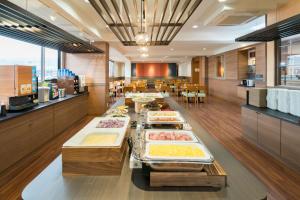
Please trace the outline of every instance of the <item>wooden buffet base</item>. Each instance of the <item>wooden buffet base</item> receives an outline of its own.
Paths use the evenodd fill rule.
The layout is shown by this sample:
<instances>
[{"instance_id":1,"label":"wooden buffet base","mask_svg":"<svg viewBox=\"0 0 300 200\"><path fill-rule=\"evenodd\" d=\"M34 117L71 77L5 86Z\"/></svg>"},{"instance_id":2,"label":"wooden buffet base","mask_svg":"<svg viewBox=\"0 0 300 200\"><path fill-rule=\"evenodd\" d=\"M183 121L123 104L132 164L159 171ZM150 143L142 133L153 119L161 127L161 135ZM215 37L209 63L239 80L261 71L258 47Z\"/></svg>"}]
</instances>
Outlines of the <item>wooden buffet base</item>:
<instances>
[{"instance_id":1,"label":"wooden buffet base","mask_svg":"<svg viewBox=\"0 0 300 200\"><path fill-rule=\"evenodd\" d=\"M104 175L120 175L123 165L127 150L127 140L125 137L122 145L119 147L97 148L69 148L71 147L62 148L62 154L63 174L64 176L73 175L91 175L95 176Z\"/></svg>"},{"instance_id":2,"label":"wooden buffet base","mask_svg":"<svg viewBox=\"0 0 300 200\"><path fill-rule=\"evenodd\" d=\"M150 170L150 187L175 186L195 186L216 187L218 188L226 186L227 175L224 170L216 160L214 163L210 165L199 166L199 164L191 164L188 166L184 167L180 164L175 164L172 166L167 166L164 164L160 164L159 168L163 169L165 168L167 169L162 171L154 170Z\"/></svg>"}]
</instances>

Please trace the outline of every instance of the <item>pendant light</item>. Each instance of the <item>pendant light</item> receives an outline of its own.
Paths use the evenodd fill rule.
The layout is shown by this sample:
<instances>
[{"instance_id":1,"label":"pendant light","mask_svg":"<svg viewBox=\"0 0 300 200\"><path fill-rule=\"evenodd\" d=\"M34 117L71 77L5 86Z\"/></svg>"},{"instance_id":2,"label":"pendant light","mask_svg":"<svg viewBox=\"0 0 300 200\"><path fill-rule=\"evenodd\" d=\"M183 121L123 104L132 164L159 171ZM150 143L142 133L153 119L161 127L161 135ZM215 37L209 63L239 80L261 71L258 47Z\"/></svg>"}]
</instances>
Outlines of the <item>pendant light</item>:
<instances>
[{"instance_id":1,"label":"pendant light","mask_svg":"<svg viewBox=\"0 0 300 200\"><path fill-rule=\"evenodd\" d=\"M143 23L145 19L145 15L144 2L145 4L144 0L141 0L141 17L140 26L140 30L136 36L135 37L136 43L139 45L145 45L147 44L149 40L149 36L145 31L143 24Z\"/></svg>"}]
</instances>

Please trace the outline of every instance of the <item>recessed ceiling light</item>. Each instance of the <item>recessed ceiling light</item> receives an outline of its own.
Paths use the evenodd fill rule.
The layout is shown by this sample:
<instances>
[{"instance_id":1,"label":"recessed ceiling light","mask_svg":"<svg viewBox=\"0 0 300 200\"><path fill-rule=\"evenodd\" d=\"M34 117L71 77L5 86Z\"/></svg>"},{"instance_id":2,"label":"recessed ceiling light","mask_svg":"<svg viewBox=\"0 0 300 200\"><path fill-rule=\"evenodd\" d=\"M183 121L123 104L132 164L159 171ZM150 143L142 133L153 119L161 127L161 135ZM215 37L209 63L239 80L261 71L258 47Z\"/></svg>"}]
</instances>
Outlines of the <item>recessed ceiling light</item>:
<instances>
[{"instance_id":1,"label":"recessed ceiling light","mask_svg":"<svg viewBox=\"0 0 300 200\"><path fill-rule=\"evenodd\" d=\"M220 2L226 2L228 0L217 0Z\"/></svg>"},{"instance_id":2,"label":"recessed ceiling light","mask_svg":"<svg viewBox=\"0 0 300 200\"><path fill-rule=\"evenodd\" d=\"M198 25L193 25L192 28L197 29L198 27Z\"/></svg>"},{"instance_id":3,"label":"recessed ceiling light","mask_svg":"<svg viewBox=\"0 0 300 200\"><path fill-rule=\"evenodd\" d=\"M138 49L138 50L142 52L148 52L148 47L144 46L143 46Z\"/></svg>"},{"instance_id":4,"label":"recessed ceiling light","mask_svg":"<svg viewBox=\"0 0 300 200\"><path fill-rule=\"evenodd\" d=\"M85 3L90 3L89 0L84 0Z\"/></svg>"},{"instance_id":5,"label":"recessed ceiling light","mask_svg":"<svg viewBox=\"0 0 300 200\"><path fill-rule=\"evenodd\" d=\"M142 55L141 53L141 57L146 57L150 56L146 53L143 53Z\"/></svg>"},{"instance_id":6,"label":"recessed ceiling light","mask_svg":"<svg viewBox=\"0 0 300 200\"><path fill-rule=\"evenodd\" d=\"M173 47L172 49L171 47L170 51L174 51Z\"/></svg>"},{"instance_id":7,"label":"recessed ceiling light","mask_svg":"<svg viewBox=\"0 0 300 200\"><path fill-rule=\"evenodd\" d=\"M54 16L50 16L50 19L53 21L57 20L56 19L56 17Z\"/></svg>"}]
</instances>

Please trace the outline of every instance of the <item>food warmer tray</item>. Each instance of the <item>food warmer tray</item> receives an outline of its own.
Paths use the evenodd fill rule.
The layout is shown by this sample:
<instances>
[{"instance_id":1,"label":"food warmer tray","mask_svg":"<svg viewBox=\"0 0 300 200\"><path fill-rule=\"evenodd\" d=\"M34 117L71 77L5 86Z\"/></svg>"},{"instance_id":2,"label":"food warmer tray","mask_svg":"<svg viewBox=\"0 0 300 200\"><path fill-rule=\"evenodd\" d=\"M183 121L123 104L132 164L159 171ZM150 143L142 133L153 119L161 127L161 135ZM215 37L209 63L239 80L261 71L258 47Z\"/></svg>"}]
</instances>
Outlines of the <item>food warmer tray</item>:
<instances>
[{"instance_id":1,"label":"food warmer tray","mask_svg":"<svg viewBox=\"0 0 300 200\"><path fill-rule=\"evenodd\" d=\"M209 155L209 159L205 160L183 159L185 160L179 159L170 158L166 159L159 159L146 157L146 145L149 143L145 141L145 135L139 136L136 135L132 137L132 154L136 160L138 160L143 163L146 164L152 165L153 164L171 163L175 164L179 163L202 164L212 164L214 160L214 157L202 142L197 136L195 136L197 140L196 144L201 144L205 152ZM184 143L187 144L189 143Z\"/></svg>"},{"instance_id":2,"label":"food warmer tray","mask_svg":"<svg viewBox=\"0 0 300 200\"><path fill-rule=\"evenodd\" d=\"M145 141L148 142L161 142L172 141L174 143L178 143L176 142L183 143L187 143L196 142L198 141L193 132L191 131L184 130L162 129L148 129L146 130L145 131ZM150 133L159 135L162 132L167 133L184 134L190 137L192 139L188 141L186 140L167 140L169 139L163 140L156 140L150 139Z\"/></svg>"}]
</instances>

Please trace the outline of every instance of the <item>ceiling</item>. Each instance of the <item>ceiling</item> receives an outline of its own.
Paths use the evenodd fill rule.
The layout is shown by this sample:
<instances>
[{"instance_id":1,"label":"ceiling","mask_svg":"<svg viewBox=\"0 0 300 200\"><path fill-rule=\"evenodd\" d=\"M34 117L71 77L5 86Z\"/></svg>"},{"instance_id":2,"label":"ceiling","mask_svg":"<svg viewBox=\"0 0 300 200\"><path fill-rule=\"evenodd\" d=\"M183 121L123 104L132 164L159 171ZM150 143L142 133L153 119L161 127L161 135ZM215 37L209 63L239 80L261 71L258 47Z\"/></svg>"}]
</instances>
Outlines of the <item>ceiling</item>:
<instances>
[{"instance_id":1,"label":"ceiling","mask_svg":"<svg viewBox=\"0 0 300 200\"><path fill-rule=\"evenodd\" d=\"M143 61L150 62L180 62L188 57L204 55L211 55L235 44L235 38L239 37L265 26L265 18L261 16L280 5L286 3L288 0L228 0L224 2L219 2L219 0L203 0L170 44L166 46L150 46L148 52L148 57L141 57L141 53L138 46L124 46L110 29L88 1L84 0L29 0L20 2L19 0L9 0L12 2L22 6L37 15L51 22L78 37L91 41L108 41L112 47L114 47L133 62L138 62ZM117 4L121 4L123 0L116 0ZM147 14L147 8L146 13L150 21L151 13ZM173 5L176 0L169 0ZM126 0L127 2L140 0ZM55 21L51 19L51 16L55 17ZM155 2L156 0L145 0ZM164 2L168 0L158 0Z\"/></svg>"},{"instance_id":2,"label":"ceiling","mask_svg":"<svg viewBox=\"0 0 300 200\"><path fill-rule=\"evenodd\" d=\"M149 46L160 45L168 45L174 38L202 1L203 0L128 0L113 0L109 1L103 0L89 0L90 3L101 18L109 27L110 29L121 42L126 46L135 46L139 44L136 38L137 38L139 34L146 35L147 39L141 41Z\"/></svg>"}]
</instances>

